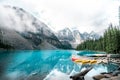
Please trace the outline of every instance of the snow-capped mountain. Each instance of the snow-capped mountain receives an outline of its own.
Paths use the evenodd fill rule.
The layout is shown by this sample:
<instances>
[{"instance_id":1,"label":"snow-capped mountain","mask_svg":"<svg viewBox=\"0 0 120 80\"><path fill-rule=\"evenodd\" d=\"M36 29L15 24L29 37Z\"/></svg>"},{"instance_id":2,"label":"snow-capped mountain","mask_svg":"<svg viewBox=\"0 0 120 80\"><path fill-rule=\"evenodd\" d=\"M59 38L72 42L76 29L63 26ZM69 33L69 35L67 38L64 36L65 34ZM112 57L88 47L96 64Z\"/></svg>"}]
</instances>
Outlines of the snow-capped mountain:
<instances>
[{"instance_id":1,"label":"snow-capped mountain","mask_svg":"<svg viewBox=\"0 0 120 80\"><path fill-rule=\"evenodd\" d=\"M6 46L9 47L16 49L52 49L61 48L63 47L61 43L58 39L50 29L47 25L37 19L32 15L28 13L21 8L8 6L0 6L0 11L1 9L0 16L0 44L2 44L2 46L0 46L0 48L5 48Z\"/></svg>"},{"instance_id":2,"label":"snow-capped mountain","mask_svg":"<svg viewBox=\"0 0 120 80\"><path fill-rule=\"evenodd\" d=\"M101 38L99 37L101 36L93 31L92 31L89 33L85 32L81 35L83 35L83 39L86 40L90 39L95 40Z\"/></svg>"},{"instance_id":3,"label":"snow-capped mountain","mask_svg":"<svg viewBox=\"0 0 120 80\"><path fill-rule=\"evenodd\" d=\"M69 28L65 28L65 29L58 31L58 33L56 33L57 36L59 40L63 42L64 41L66 41L70 43L73 48L76 48L76 46L86 40L91 39L96 40L94 39L99 39L100 37L100 35L99 35L93 31L90 33L84 32L83 34L78 31L80 30L70 30Z\"/></svg>"},{"instance_id":4,"label":"snow-capped mountain","mask_svg":"<svg viewBox=\"0 0 120 80\"><path fill-rule=\"evenodd\" d=\"M98 39L100 38L100 35L99 35L93 31L88 35L90 35L90 39L95 39L93 40Z\"/></svg>"},{"instance_id":5,"label":"snow-capped mountain","mask_svg":"<svg viewBox=\"0 0 120 80\"><path fill-rule=\"evenodd\" d=\"M65 28L65 29L58 31L57 35L58 39L62 41L62 40L71 41L75 41L74 36L72 32L69 28Z\"/></svg>"}]
</instances>

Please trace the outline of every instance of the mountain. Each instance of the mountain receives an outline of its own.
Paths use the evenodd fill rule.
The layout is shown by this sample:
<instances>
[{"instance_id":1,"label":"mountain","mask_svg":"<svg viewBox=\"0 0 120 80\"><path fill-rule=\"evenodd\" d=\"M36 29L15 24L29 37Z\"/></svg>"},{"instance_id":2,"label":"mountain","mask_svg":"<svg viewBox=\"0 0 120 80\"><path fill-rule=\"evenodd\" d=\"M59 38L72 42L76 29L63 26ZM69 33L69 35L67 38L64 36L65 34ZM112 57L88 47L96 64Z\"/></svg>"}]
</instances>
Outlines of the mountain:
<instances>
[{"instance_id":1,"label":"mountain","mask_svg":"<svg viewBox=\"0 0 120 80\"><path fill-rule=\"evenodd\" d=\"M61 30L56 33L56 35L61 42L62 44L65 40L66 43L70 43L68 44L72 46L72 48L76 48L78 44L79 44L86 40L91 39L95 39L93 40L101 38L99 37L101 36L93 31L91 33L83 32L85 33L80 33L79 30L71 30L68 28L64 28L66 29Z\"/></svg>"},{"instance_id":2,"label":"mountain","mask_svg":"<svg viewBox=\"0 0 120 80\"><path fill-rule=\"evenodd\" d=\"M64 48L67 49L72 49L72 45L69 43L75 40L71 30L69 28L65 28L65 29L58 31L58 33L56 33L57 38L59 39L62 44L63 46L64 44Z\"/></svg>"},{"instance_id":3,"label":"mountain","mask_svg":"<svg viewBox=\"0 0 120 80\"><path fill-rule=\"evenodd\" d=\"M60 30L57 34L59 40L74 41L74 39L75 41L74 36L72 32L69 28L64 28L66 29Z\"/></svg>"},{"instance_id":4,"label":"mountain","mask_svg":"<svg viewBox=\"0 0 120 80\"><path fill-rule=\"evenodd\" d=\"M7 49L5 48L10 49L52 49L63 48L64 46L62 44L55 35L50 29L47 25L37 19L32 15L28 13L24 10L21 8L9 6L0 6L1 11L0 14L0 45L1 43L0 48Z\"/></svg>"},{"instance_id":5,"label":"mountain","mask_svg":"<svg viewBox=\"0 0 120 80\"><path fill-rule=\"evenodd\" d=\"M24 38L15 31L14 30L10 30L5 28L1 28L0 26L0 48L9 49L33 49L32 44L30 43Z\"/></svg>"},{"instance_id":6,"label":"mountain","mask_svg":"<svg viewBox=\"0 0 120 80\"><path fill-rule=\"evenodd\" d=\"M101 38L99 37L101 36L93 31L92 31L89 33L85 32L81 35L83 35L83 39L85 40L92 39L93 40Z\"/></svg>"},{"instance_id":7,"label":"mountain","mask_svg":"<svg viewBox=\"0 0 120 80\"><path fill-rule=\"evenodd\" d=\"M65 42L70 45L71 45L72 48L74 48L80 43L83 41L82 38L82 37L81 33L77 30L75 30L73 31L68 28L64 28L66 29L61 30L56 33L56 35L61 42L62 44L64 42L65 44Z\"/></svg>"}]
</instances>

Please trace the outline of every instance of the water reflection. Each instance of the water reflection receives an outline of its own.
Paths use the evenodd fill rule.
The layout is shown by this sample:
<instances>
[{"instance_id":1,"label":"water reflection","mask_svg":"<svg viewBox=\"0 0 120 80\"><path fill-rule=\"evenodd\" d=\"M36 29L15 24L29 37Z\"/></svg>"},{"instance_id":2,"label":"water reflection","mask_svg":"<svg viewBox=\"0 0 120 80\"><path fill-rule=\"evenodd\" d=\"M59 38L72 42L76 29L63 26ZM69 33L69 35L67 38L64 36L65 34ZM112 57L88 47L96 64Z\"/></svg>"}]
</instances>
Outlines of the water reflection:
<instances>
[{"instance_id":1,"label":"water reflection","mask_svg":"<svg viewBox=\"0 0 120 80\"><path fill-rule=\"evenodd\" d=\"M71 59L71 55L77 53L77 51L71 50L49 50L43 51L36 50L34 51L0 51L0 70L2 74L1 75L3 78L2 80L6 80L4 78L10 78L7 80L19 80L23 79L28 80L53 80L58 79L56 80L61 80L60 77L63 76L64 76L64 80L69 80L69 75L72 75L81 71L82 70L86 69L86 68L92 66L91 65L79 65L72 62ZM90 76L90 77L94 75L99 74L101 72L107 72L114 71L118 66L112 63L108 63L110 64L98 64L92 65L93 66L94 68L85 76ZM4 72L4 76L2 75Z\"/></svg>"}]
</instances>

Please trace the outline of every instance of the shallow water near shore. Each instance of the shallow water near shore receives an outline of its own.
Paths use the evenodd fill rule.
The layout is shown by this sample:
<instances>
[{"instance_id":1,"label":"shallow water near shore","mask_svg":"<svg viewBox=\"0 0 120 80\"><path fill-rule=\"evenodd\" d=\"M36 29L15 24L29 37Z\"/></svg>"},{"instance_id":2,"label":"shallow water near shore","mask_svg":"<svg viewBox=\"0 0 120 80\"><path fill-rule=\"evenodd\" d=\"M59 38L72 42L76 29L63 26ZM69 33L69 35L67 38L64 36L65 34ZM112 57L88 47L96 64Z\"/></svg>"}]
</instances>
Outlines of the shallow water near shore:
<instances>
[{"instance_id":1,"label":"shallow water near shore","mask_svg":"<svg viewBox=\"0 0 120 80\"><path fill-rule=\"evenodd\" d=\"M27 50L29 51L25 50L25 51L20 50L18 51L0 51L0 73L1 71L0 77L1 75L0 79L5 80L70 80L69 77L69 76L77 73L91 66L93 66L93 69L89 72L88 73L85 77L86 80L91 78L91 80L92 80L92 76L96 75L102 72L110 72L116 70L118 67L118 65L113 63L103 64L85 65L81 65L75 64L75 63L71 61L71 57L73 54L82 53L83 55L83 52L84 51L67 50ZM90 53L88 52L84 52L84 55Z\"/></svg>"}]
</instances>

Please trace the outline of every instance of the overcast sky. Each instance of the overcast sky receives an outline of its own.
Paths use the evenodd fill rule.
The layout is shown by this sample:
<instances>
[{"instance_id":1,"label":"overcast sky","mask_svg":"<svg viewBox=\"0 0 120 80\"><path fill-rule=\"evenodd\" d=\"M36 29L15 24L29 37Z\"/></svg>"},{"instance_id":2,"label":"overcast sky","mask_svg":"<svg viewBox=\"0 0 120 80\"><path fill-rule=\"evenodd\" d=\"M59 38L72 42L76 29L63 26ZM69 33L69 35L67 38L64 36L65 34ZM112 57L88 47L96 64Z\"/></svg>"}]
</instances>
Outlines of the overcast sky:
<instances>
[{"instance_id":1,"label":"overcast sky","mask_svg":"<svg viewBox=\"0 0 120 80\"><path fill-rule=\"evenodd\" d=\"M108 26L109 23L113 23L114 25L118 25L118 7L120 4L120 0L0 0L0 3L6 5L6 4L18 6L23 8L38 18L50 27L54 31L62 29L66 27L68 27L74 29L79 29L81 33L82 32L90 32L92 31L99 32L99 33L104 31Z\"/></svg>"}]
</instances>

